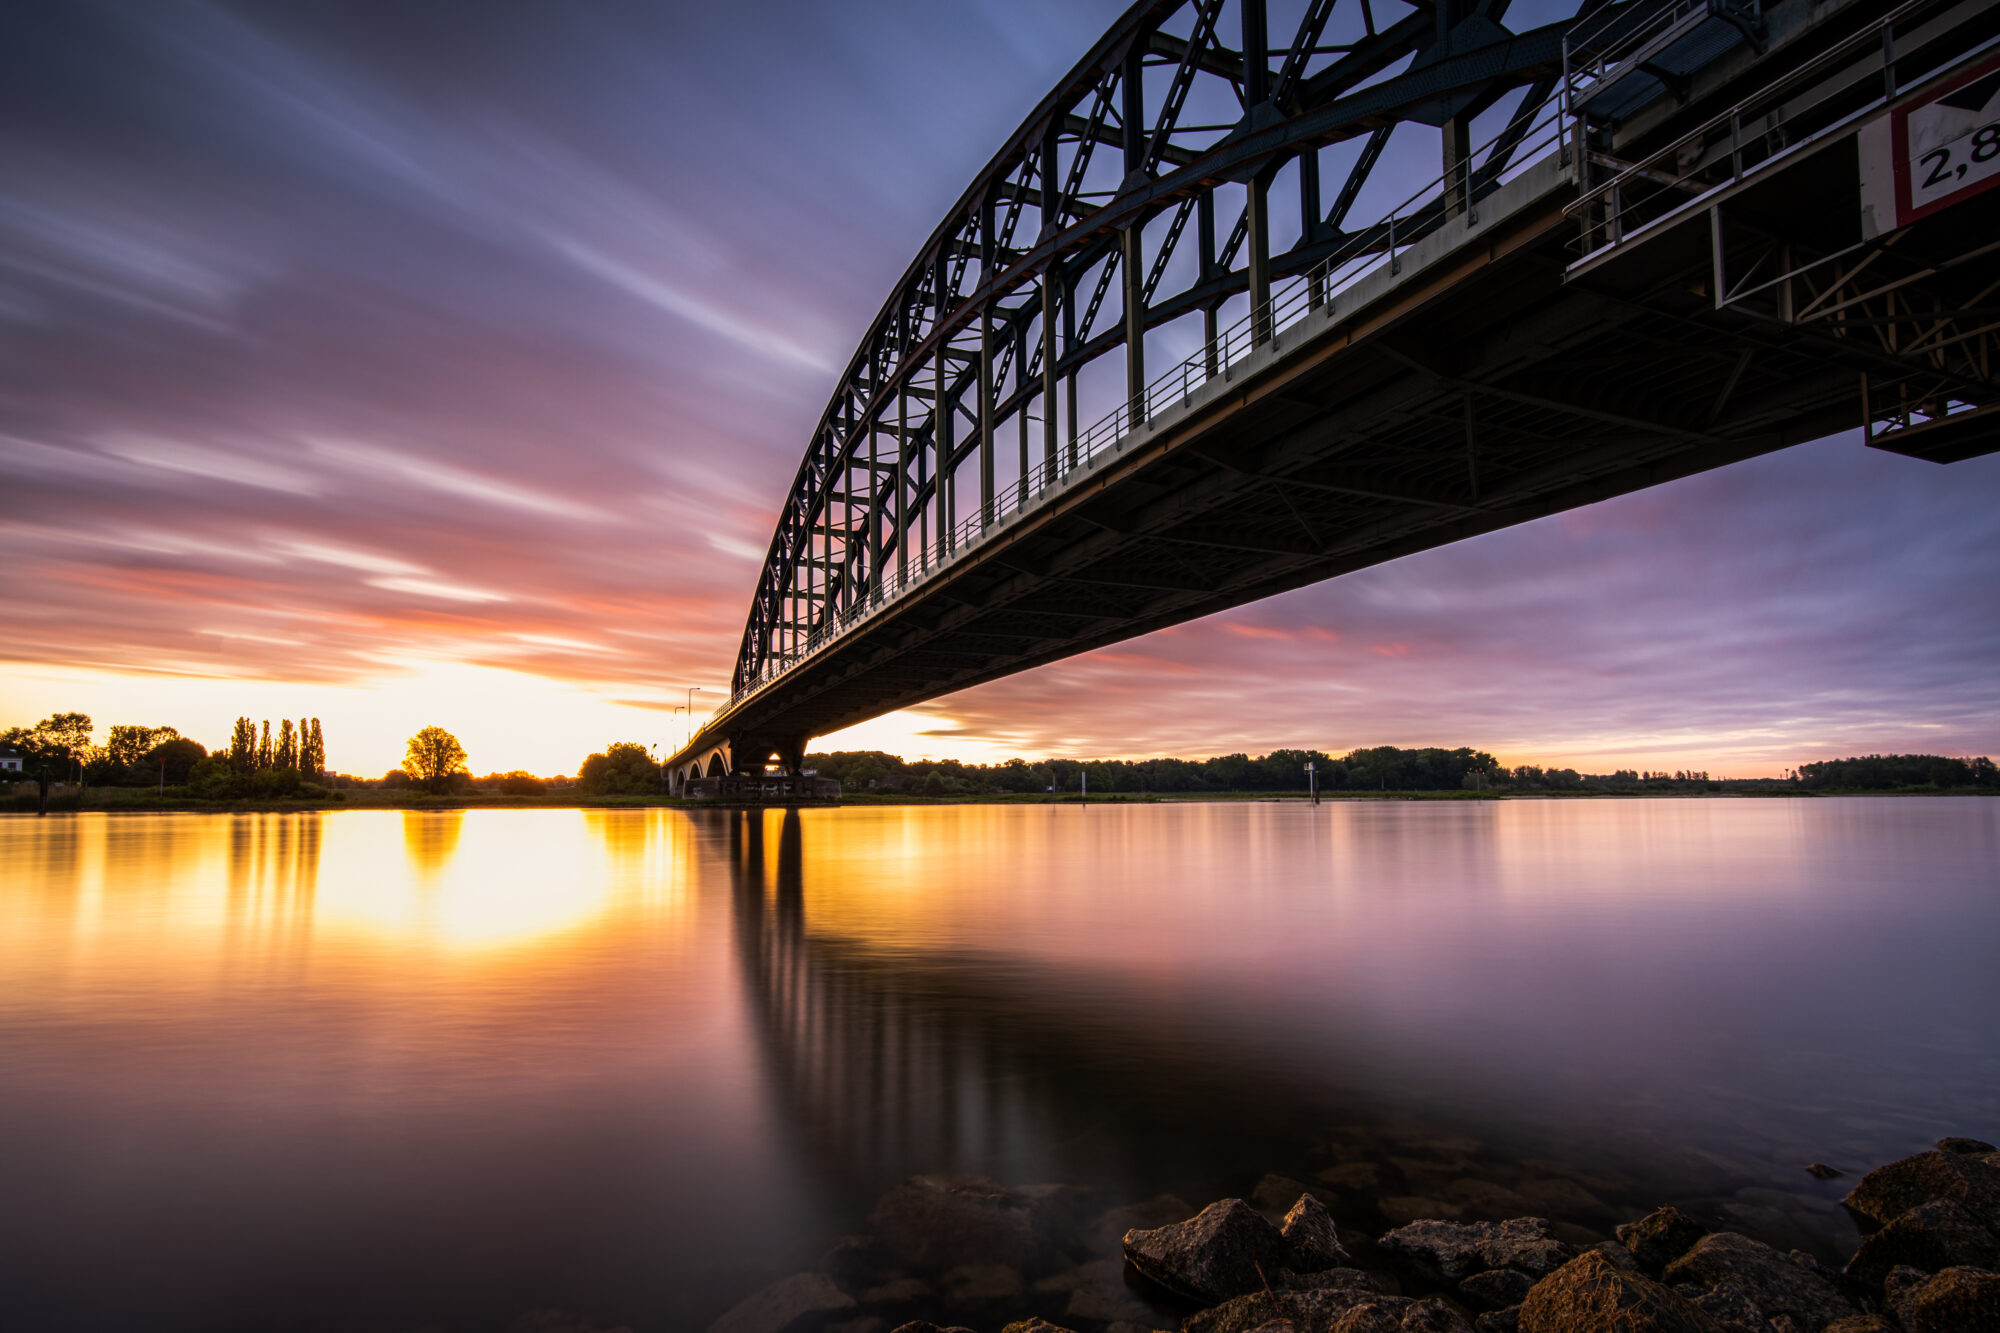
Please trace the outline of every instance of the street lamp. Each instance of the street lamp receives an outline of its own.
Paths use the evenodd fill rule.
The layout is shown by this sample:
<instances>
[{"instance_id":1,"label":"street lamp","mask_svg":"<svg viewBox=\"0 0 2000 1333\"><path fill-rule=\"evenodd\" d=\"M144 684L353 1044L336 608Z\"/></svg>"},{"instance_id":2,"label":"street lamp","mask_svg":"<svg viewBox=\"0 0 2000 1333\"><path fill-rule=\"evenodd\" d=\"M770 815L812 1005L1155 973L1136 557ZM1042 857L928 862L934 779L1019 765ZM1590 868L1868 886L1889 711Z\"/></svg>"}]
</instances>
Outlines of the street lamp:
<instances>
[{"instance_id":1,"label":"street lamp","mask_svg":"<svg viewBox=\"0 0 2000 1333\"><path fill-rule=\"evenodd\" d=\"M689 714L689 723L688 740L691 744L693 730L692 725L692 692L702 692L702 687L689 687L687 691L687 700L686 709Z\"/></svg>"}]
</instances>

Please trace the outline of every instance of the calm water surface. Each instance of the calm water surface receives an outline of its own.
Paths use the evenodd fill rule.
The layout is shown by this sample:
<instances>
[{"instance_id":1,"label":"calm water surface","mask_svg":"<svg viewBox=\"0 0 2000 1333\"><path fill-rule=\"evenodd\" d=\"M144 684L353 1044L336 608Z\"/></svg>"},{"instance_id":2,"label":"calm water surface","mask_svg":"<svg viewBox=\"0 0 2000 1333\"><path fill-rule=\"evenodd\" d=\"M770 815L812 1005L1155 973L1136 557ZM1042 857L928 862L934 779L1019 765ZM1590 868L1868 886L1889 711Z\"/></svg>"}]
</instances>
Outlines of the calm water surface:
<instances>
[{"instance_id":1,"label":"calm water surface","mask_svg":"<svg viewBox=\"0 0 2000 1333\"><path fill-rule=\"evenodd\" d=\"M1172 1191L1197 1202L1251 1190L1265 1173L1362 1183L1382 1213L1512 1215L1521 1205L1595 1231L1669 1198L1778 1240L1836 1254L1852 1235L1804 1161L1862 1169L1950 1133L2000 1133L2000 801L1956 798L889 808L775 813L567 810L0 819L0 1327L42 1330L499 1330L533 1306L581 1310L640 1331L698 1329L757 1285L807 1267L895 1181L924 1170L1087 1184L1110 1205Z\"/></svg>"}]
</instances>

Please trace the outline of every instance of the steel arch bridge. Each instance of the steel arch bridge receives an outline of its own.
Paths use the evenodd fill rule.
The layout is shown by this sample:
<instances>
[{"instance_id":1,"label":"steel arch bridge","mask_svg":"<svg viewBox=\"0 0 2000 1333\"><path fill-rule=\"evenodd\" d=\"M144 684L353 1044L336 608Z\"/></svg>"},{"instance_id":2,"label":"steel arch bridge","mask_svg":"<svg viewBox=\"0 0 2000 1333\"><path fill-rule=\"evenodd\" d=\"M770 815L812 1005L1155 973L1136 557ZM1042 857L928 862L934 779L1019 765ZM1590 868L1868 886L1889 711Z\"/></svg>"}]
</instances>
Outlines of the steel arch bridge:
<instances>
[{"instance_id":1,"label":"steel arch bridge","mask_svg":"<svg viewBox=\"0 0 2000 1333\"><path fill-rule=\"evenodd\" d=\"M1993 51L2000 11L1984 0L1627 0L1588 0L1562 20L1511 31L1508 0L1143 0L1129 8L1007 140L923 245L864 335L806 446L754 592L727 702L669 763L673 781L798 767L810 738L895 708L1414 551L1861 425L1879 446L1945 461L1991 448L1996 338L1990 314L2000 193L1883 226L1856 158L1889 114Z\"/></svg>"}]
</instances>

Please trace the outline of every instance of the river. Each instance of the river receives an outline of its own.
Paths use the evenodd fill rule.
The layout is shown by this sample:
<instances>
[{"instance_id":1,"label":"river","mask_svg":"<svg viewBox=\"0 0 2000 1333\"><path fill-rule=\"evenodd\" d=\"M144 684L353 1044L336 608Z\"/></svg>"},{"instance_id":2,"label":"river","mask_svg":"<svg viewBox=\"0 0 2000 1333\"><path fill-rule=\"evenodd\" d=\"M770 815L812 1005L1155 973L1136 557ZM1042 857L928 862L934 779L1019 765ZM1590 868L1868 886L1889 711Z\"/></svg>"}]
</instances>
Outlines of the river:
<instances>
[{"instance_id":1,"label":"river","mask_svg":"<svg viewBox=\"0 0 2000 1333\"><path fill-rule=\"evenodd\" d=\"M1196 1202L1253 1191L1266 1173L1358 1191L1382 1216L1542 1214L1594 1235L1667 1199L1837 1260L1854 1234L1809 1160L1855 1172L1952 1135L2000 1131L2000 801L1860 798L882 807L751 813L667 810L0 817L0 1328L42 1330L501 1330L534 1307L577 1311L642 1332L701 1329L748 1291L815 1264L891 1184L920 1171L1082 1184L1105 1206L1171 1193Z\"/></svg>"}]
</instances>

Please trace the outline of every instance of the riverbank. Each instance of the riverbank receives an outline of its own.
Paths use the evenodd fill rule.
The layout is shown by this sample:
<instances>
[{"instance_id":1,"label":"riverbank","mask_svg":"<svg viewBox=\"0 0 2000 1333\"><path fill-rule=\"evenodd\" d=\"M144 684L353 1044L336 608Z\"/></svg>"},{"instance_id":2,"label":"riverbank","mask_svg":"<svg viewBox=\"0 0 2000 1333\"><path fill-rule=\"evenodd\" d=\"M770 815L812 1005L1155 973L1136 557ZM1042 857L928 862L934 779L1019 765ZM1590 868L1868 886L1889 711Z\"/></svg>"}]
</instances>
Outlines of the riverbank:
<instances>
[{"instance_id":1,"label":"riverbank","mask_svg":"<svg viewBox=\"0 0 2000 1333\"><path fill-rule=\"evenodd\" d=\"M841 1240L816 1269L782 1279L747 1297L711 1324L710 1333L984 1333L1126 1333L1177 1327L1185 1333L1893 1333L1979 1333L2000 1328L2000 1152L1973 1138L1944 1138L1933 1148L1868 1172L1848 1191L1840 1169L1816 1162L1796 1168L1818 1186L1818 1205L1858 1223L1860 1241L1837 1257L1783 1249L1709 1204L1669 1205L1606 1227L1572 1220L1596 1198L1572 1176L1517 1172L1514 1188L1489 1183L1434 1216L1404 1217L1414 1200L1381 1192L1402 1170L1392 1162L1348 1161L1319 1172L1309 1183L1270 1174L1245 1198L1223 1198L1200 1210L1172 1196L1102 1209L1087 1191L1063 1184L1011 1188L986 1179L912 1178L880 1197L862 1233ZM1435 1153L1403 1160L1422 1171L1429 1156L1466 1158L1465 1145L1439 1144ZM1558 1204L1544 1216L1506 1214L1535 1203Z\"/></svg>"},{"instance_id":2,"label":"riverbank","mask_svg":"<svg viewBox=\"0 0 2000 1333\"><path fill-rule=\"evenodd\" d=\"M49 813L289 813L352 810L455 811L482 809L696 809L769 807L714 801L689 801L670 796L634 795L585 796L571 792L532 796L496 794L434 795L393 790L346 789L315 797L250 800L219 800L134 789L111 788L50 795ZM1776 787L1716 792L1542 792L1402 791L1320 793L1318 803L1656 800L1874 797L2000 796L2000 792L1986 788L1821 791ZM1092 793L989 793L934 796L890 791L856 791L833 801L786 803L802 807L879 806L1084 805L1239 803L1306 803L1312 799L1308 792ZM15 793L8 808L15 814L35 814L33 793Z\"/></svg>"}]
</instances>

